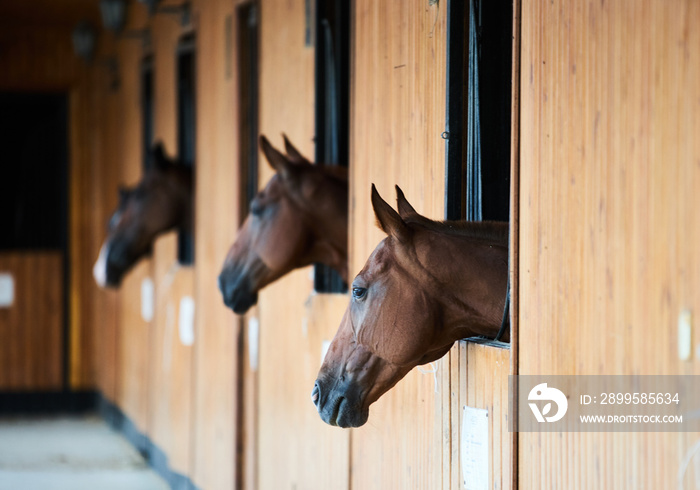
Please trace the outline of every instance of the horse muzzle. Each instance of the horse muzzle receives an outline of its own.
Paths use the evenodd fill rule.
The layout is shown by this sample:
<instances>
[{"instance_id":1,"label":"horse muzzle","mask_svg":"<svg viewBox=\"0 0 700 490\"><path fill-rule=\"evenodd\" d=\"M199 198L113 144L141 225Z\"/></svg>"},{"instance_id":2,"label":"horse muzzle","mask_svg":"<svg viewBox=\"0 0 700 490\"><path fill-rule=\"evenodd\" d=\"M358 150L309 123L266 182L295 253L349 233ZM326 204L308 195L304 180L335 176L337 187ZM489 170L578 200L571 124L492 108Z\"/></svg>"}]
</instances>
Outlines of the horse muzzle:
<instances>
[{"instance_id":1,"label":"horse muzzle","mask_svg":"<svg viewBox=\"0 0 700 490\"><path fill-rule=\"evenodd\" d=\"M322 420L330 425L344 428L359 427L367 423L369 412L368 408L362 408L362 397L359 389L351 383L344 381L337 381L331 385L320 378L316 381L311 395L312 401L315 405Z\"/></svg>"},{"instance_id":2,"label":"horse muzzle","mask_svg":"<svg viewBox=\"0 0 700 490\"><path fill-rule=\"evenodd\" d=\"M257 303L258 297L257 291L253 291L250 285L250 281L243 275L229 272L225 270L219 276L218 280L219 286L225 305L237 314L244 314L253 306Z\"/></svg>"}]
</instances>

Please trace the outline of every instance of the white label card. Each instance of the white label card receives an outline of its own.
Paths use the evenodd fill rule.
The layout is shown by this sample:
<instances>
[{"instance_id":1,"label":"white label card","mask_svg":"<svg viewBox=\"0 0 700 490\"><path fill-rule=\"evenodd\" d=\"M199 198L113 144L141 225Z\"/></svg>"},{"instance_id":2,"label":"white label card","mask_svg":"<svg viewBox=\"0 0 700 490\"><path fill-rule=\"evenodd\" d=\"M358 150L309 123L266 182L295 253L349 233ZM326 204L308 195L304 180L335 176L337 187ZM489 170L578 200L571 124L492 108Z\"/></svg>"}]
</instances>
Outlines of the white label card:
<instances>
[{"instance_id":1,"label":"white label card","mask_svg":"<svg viewBox=\"0 0 700 490\"><path fill-rule=\"evenodd\" d=\"M9 273L0 273L0 308L8 308L12 306L14 302L14 280L13 276Z\"/></svg>"},{"instance_id":2,"label":"white label card","mask_svg":"<svg viewBox=\"0 0 700 490\"><path fill-rule=\"evenodd\" d=\"M258 367L259 336L259 320L255 317L251 317L248 322L248 337L249 359L250 367L252 371L257 371Z\"/></svg>"},{"instance_id":3,"label":"white label card","mask_svg":"<svg viewBox=\"0 0 700 490\"><path fill-rule=\"evenodd\" d=\"M143 279L141 286L141 317L147 322L152 322L154 315L154 284L150 276Z\"/></svg>"},{"instance_id":4,"label":"white label card","mask_svg":"<svg viewBox=\"0 0 700 490\"><path fill-rule=\"evenodd\" d=\"M189 296L185 296L180 299L179 316L179 334L182 345L191 346L194 342L194 325L195 303L193 298Z\"/></svg>"},{"instance_id":5,"label":"white label card","mask_svg":"<svg viewBox=\"0 0 700 490\"><path fill-rule=\"evenodd\" d=\"M464 488L470 490L489 490L489 455L488 410L464 406L461 432L460 455Z\"/></svg>"}]
</instances>

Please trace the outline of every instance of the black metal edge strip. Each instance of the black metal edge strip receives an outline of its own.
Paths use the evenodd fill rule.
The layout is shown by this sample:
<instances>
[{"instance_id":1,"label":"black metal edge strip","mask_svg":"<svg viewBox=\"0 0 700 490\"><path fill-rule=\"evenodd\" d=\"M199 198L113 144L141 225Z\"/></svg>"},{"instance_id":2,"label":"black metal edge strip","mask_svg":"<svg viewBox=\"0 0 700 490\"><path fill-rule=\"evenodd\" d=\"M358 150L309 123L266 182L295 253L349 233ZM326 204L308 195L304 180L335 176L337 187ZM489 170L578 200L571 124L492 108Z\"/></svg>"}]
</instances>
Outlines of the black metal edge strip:
<instances>
[{"instance_id":1,"label":"black metal edge strip","mask_svg":"<svg viewBox=\"0 0 700 490\"><path fill-rule=\"evenodd\" d=\"M107 399L99 392L96 398L96 408L98 413L112 429L122 434L141 454L153 470L167 482L172 490L199 490L189 477L173 470L169 465L166 453L155 444L147 435L142 433L126 414L116 405Z\"/></svg>"},{"instance_id":2,"label":"black metal edge strip","mask_svg":"<svg viewBox=\"0 0 700 490\"><path fill-rule=\"evenodd\" d=\"M462 173L463 151L464 117L464 101L465 9L463 0L448 0L446 13L447 17L446 92L446 119L444 136L445 145L445 219L452 220L462 219Z\"/></svg>"}]
</instances>

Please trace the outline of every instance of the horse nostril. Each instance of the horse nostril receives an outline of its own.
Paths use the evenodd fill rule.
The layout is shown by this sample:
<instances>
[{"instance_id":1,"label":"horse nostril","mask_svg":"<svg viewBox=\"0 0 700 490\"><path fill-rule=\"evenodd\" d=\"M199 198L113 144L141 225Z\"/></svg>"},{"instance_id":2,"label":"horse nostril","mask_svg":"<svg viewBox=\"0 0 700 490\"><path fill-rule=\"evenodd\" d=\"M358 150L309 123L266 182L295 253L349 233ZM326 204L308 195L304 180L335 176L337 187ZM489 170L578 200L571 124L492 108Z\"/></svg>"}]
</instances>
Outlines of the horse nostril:
<instances>
[{"instance_id":1,"label":"horse nostril","mask_svg":"<svg viewBox=\"0 0 700 490\"><path fill-rule=\"evenodd\" d=\"M311 399L314 404L318 405L320 396L320 388L318 384L318 382L316 382L313 391L312 389Z\"/></svg>"}]
</instances>

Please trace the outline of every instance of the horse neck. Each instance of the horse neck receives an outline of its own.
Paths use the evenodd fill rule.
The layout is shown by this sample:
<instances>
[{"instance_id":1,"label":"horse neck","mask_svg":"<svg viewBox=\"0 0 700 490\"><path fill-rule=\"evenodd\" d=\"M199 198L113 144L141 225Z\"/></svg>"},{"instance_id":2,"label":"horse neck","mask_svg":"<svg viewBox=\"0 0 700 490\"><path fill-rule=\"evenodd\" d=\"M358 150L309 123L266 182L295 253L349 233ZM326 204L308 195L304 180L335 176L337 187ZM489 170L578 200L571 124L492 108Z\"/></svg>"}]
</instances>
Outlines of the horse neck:
<instances>
[{"instance_id":1,"label":"horse neck","mask_svg":"<svg viewBox=\"0 0 700 490\"><path fill-rule=\"evenodd\" d=\"M319 262L329 266L338 271L346 282L348 281L347 251L348 205L348 186L347 181L327 176L314 195L314 199L310 202L305 202L302 207L303 211L307 216L307 220L314 234L315 242L311 255L311 262Z\"/></svg>"},{"instance_id":2,"label":"horse neck","mask_svg":"<svg viewBox=\"0 0 700 490\"><path fill-rule=\"evenodd\" d=\"M417 259L431 277L429 281L436 290L434 296L442 311L445 326L443 330L450 343L456 340L478 335L494 338L499 331L504 307L507 283L507 243L457 236L431 230L418 236L415 241Z\"/></svg>"},{"instance_id":3,"label":"horse neck","mask_svg":"<svg viewBox=\"0 0 700 490\"><path fill-rule=\"evenodd\" d=\"M191 232L193 228L193 173L191 167L177 166L175 170L168 182L168 191L169 197L173 202L173 208L181 209L181 217L176 226L186 231Z\"/></svg>"}]
</instances>

